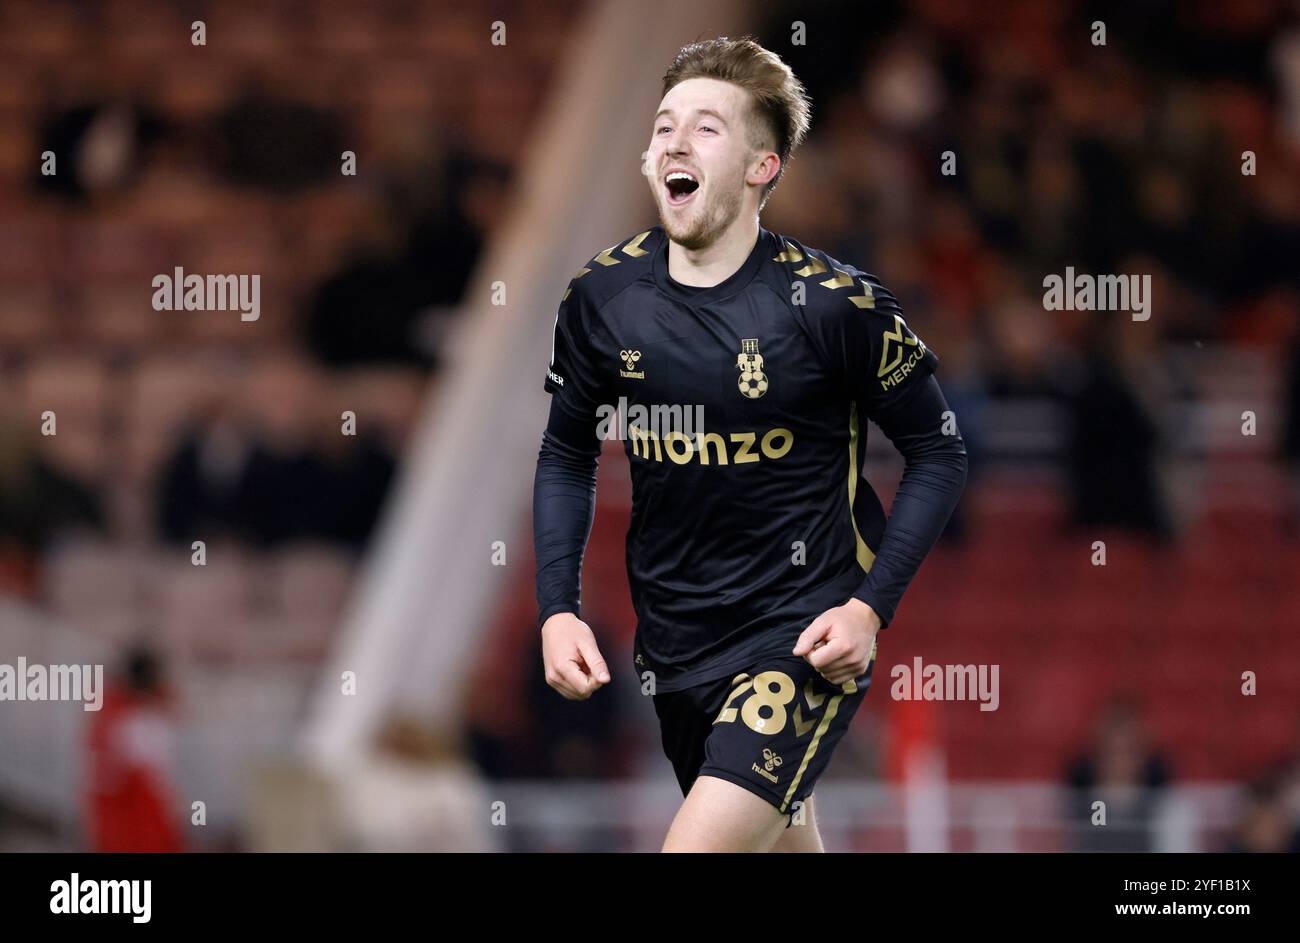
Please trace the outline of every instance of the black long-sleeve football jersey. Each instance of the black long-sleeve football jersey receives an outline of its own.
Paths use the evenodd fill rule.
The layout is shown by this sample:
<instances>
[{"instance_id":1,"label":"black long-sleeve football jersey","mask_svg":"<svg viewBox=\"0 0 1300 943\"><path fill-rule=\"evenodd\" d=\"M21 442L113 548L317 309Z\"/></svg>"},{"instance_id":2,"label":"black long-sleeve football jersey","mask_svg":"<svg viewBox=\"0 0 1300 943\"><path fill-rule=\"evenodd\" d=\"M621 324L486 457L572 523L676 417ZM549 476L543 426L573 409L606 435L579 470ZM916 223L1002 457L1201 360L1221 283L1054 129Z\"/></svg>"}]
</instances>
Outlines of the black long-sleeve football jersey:
<instances>
[{"instance_id":1,"label":"black long-sleeve football jersey","mask_svg":"<svg viewBox=\"0 0 1300 943\"><path fill-rule=\"evenodd\" d=\"M658 689L669 691L721 677L756 657L789 652L799 633L818 615L857 594L875 558L887 522L881 503L862 475L866 421L916 394L938 364L937 356L906 326L895 298L875 277L762 227L752 251L736 273L713 287L680 285L669 276L666 233L658 225L599 253L572 278L559 308L545 387L552 395L553 426L557 410L573 428L593 429L622 403L627 417L658 407L687 424L684 431L625 428L634 502L625 553L637 624L635 665L655 672ZM575 607L556 582L576 581L577 561L561 575L544 559L549 536L539 536L539 598L543 615Z\"/></svg>"}]
</instances>

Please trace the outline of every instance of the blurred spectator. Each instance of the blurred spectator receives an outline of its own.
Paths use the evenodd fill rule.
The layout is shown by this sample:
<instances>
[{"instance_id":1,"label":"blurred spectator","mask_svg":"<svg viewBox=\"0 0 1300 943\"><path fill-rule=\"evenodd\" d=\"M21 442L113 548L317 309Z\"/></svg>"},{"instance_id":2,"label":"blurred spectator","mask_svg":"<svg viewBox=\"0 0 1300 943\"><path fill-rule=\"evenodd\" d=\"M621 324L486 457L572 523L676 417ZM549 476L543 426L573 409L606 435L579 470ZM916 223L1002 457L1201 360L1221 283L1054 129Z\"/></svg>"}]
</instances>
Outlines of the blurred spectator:
<instances>
[{"instance_id":1,"label":"blurred spectator","mask_svg":"<svg viewBox=\"0 0 1300 943\"><path fill-rule=\"evenodd\" d=\"M338 435L321 440L332 444L328 453L315 448L282 448L264 441L254 443L233 504L241 533L261 547L273 547L300 540L319 539L338 541L360 550L377 519L395 469L395 459L373 435L360 435L355 438Z\"/></svg>"},{"instance_id":2,"label":"blurred spectator","mask_svg":"<svg viewBox=\"0 0 1300 943\"><path fill-rule=\"evenodd\" d=\"M40 134L38 170L32 181L37 188L73 200L81 200L96 194L123 189L137 176L142 163L143 152L163 134L165 126L159 116L149 109L128 101L107 101L70 107L48 119ZM42 173L46 152L52 152L55 161L53 174Z\"/></svg>"},{"instance_id":3,"label":"blurred spectator","mask_svg":"<svg viewBox=\"0 0 1300 943\"><path fill-rule=\"evenodd\" d=\"M1151 824L1154 811L1169 781L1169 775L1162 757L1148 747L1144 728L1134 706L1125 699L1115 699L1108 705L1097 726L1093 748L1073 761L1066 781L1073 792L1071 818L1077 823L1075 851L1151 851ZM1094 815L1093 802L1105 802L1105 825L1092 824Z\"/></svg>"},{"instance_id":4,"label":"blurred spectator","mask_svg":"<svg viewBox=\"0 0 1300 943\"><path fill-rule=\"evenodd\" d=\"M31 596L36 588L39 556L58 533L68 528L82 527L103 530L104 516L99 496L91 487L58 470L41 458L30 441L16 426L0 421L0 588L24 596Z\"/></svg>"},{"instance_id":5,"label":"blurred spectator","mask_svg":"<svg viewBox=\"0 0 1300 943\"><path fill-rule=\"evenodd\" d=\"M1173 524L1161 475L1163 410L1169 395L1161 373L1160 352L1151 341L1155 334L1147 324L1130 322L1126 313L1110 313L1100 325L1084 358L1082 379L1069 395L1070 426L1069 445L1065 460L1073 493L1075 524L1082 527L1122 527L1162 539L1172 536Z\"/></svg>"},{"instance_id":6,"label":"blurred spectator","mask_svg":"<svg viewBox=\"0 0 1300 943\"><path fill-rule=\"evenodd\" d=\"M248 87L218 117L216 139L225 149L221 170L228 179L239 184L260 187L273 192L290 192L338 178L344 137L338 115L302 103L280 100L260 88Z\"/></svg>"},{"instance_id":7,"label":"blurred spectator","mask_svg":"<svg viewBox=\"0 0 1300 943\"><path fill-rule=\"evenodd\" d=\"M338 271L324 281L314 299L308 321L308 340L318 357L333 366L373 363L426 364L436 360L436 345L446 326L436 320L439 314L460 303L487 234L501 217L511 175L508 167L458 153L447 160L442 185L433 209L412 220L403 234L373 233ZM406 207L392 206L393 217L400 219ZM428 314L435 316L434 325L424 323Z\"/></svg>"},{"instance_id":8,"label":"blurred spectator","mask_svg":"<svg viewBox=\"0 0 1300 943\"><path fill-rule=\"evenodd\" d=\"M219 397L202 404L162 469L155 507L156 521L165 539L184 545L194 540L230 536L267 548L297 541L317 539L335 541L360 551L377 519L395 471L396 458L379 430L364 417L357 435L343 435L338 417L321 397L321 379L310 365L294 354L268 353L253 369L245 387L249 405L247 410Z\"/></svg>"},{"instance_id":9,"label":"blurred spectator","mask_svg":"<svg viewBox=\"0 0 1300 943\"><path fill-rule=\"evenodd\" d=\"M326 278L315 295L308 318L307 339L314 353L326 364L335 367L367 363L428 364L429 358L419 347L416 325L423 309L432 301L434 284L442 278L421 277L383 247L371 245L358 248L344 266ZM451 260L440 260L438 271L451 280L463 279L465 260L460 257L464 247L457 249ZM443 269L442 261L452 261Z\"/></svg>"},{"instance_id":10,"label":"blurred spectator","mask_svg":"<svg viewBox=\"0 0 1300 943\"><path fill-rule=\"evenodd\" d=\"M182 431L175 451L162 470L158 495L157 513L159 530L167 540L185 545L198 538L210 540L219 535L238 535L246 528L243 505L245 476L251 453L249 430L238 422L230 405L223 400L217 399L202 407L196 419Z\"/></svg>"},{"instance_id":11,"label":"blurred spectator","mask_svg":"<svg viewBox=\"0 0 1300 943\"><path fill-rule=\"evenodd\" d=\"M1285 771L1279 770L1257 779L1246 788L1233 836L1227 844L1225 851L1239 853L1300 853L1300 832L1297 828L1293 812L1287 801Z\"/></svg>"},{"instance_id":12,"label":"blurred spectator","mask_svg":"<svg viewBox=\"0 0 1300 943\"><path fill-rule=\"evenodd\" d=\"M396 469L396 459L386 448L378 435L362 430L355 437L327 434L322 440L324 447L319 456L325 499L325 504L320 510L322 520L320 536L336 540L359 550L363 547L381 511L384 500Z\"/></svg>"},{"instance_id":13,"label":"blurred spectator","mask_svg":"<svg viewBox=\"0 0 1300 943\"><path fill-rule=\"evenodd\" d=\"M181 852L185 846L175 818L171 772L174 732L170 709L170 695L165 686L159 662L152 649L141 647L127 653L121 678L112 680L106 687L102 709L91 714L89 733L88 823L91 850L98 852Z\"/></svg>"}]
</instances>

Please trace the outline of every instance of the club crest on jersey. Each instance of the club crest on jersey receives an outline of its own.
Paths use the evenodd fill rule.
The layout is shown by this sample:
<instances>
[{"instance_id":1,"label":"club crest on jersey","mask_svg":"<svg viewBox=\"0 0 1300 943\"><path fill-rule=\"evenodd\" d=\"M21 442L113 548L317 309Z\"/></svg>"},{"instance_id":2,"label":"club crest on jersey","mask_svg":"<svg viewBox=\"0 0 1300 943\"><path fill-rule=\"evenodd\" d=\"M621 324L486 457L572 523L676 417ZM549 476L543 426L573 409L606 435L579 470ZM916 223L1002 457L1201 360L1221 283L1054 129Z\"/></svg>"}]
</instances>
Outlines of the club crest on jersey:
<instances>
[{"instance_id":1,"label":"club crest on jersey","mask_svg":"<svg viewBox=\"0 0 1300 943\"><path fill-rule=\"evenodd\" d=\"M620 376L626 378L644 379L644 371L634 371L634 367L638 363L642 356L640 350L634 350L624 349L619 352L619 357L626 365L626 370L619 370Z\"/></svg>"},{"instance_id":2,"label":"club crest on jersey","mask_svg":"<svg viewBox=\"0 0 1300 943\"><path fill-rule=\"evenodd\" d=\"M759 351L757 339L741 339L742 349L737 358L737 367L740 372L738 387L741 394L747 398L756 399L764 395L767 391L769 384L768 378L763 371L764 359Z\"/></svg>"}]
</instances>

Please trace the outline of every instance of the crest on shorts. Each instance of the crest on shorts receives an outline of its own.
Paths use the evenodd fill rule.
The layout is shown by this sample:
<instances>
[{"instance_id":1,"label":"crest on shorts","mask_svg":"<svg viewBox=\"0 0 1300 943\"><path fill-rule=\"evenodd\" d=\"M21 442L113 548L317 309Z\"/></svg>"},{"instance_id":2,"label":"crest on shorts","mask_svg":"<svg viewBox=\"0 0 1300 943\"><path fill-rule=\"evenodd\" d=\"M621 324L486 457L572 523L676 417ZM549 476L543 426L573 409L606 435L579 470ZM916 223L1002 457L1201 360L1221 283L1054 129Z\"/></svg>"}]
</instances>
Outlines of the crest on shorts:
<instances>
[{"instance_id":1,"label":"crest on shorts","mask_svg":"<svg viewBox=\"0 0 1300 943\"><path fill-rule=\"evenodd\" d=\"M764 359L758 348L758 339L741 339L742 348L737 357L737 367L740 372L738 386L740 393L747 398L756 399L762 396L767 392L769 384L768 378L764 371Z\"/></svg>"}]
</instances>

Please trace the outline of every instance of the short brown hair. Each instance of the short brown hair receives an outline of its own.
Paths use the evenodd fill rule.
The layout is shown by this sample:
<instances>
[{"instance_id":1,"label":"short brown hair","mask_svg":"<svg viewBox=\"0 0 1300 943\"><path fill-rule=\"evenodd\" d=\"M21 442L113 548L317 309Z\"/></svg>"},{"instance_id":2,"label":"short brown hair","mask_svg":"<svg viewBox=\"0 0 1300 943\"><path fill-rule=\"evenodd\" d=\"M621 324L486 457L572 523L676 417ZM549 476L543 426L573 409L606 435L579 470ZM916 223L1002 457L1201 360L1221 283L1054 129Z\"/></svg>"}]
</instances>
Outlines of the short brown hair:
<instances>
[{"instance_id":1,"label":"short brown hair","mask_svg":"<svg viewBox=\"0 0 1300 943\"><path fill-rule=\"evenodd\" d=\"M759 209L764 205L785 170L793 151L803 143L809 129L811 104L803 85L781 58L748 37L735 39L719 38L692 43L682 48L664 76L662 96L677 85L691 78L712 78L738 85L750 93L753 116L759 120L750 122L751 142L756 148L762 145L762 128L769 130L774 138L773 150L780 156L781 165L777 175L765 187Z\"/></svg>"}]
</instances>

